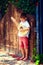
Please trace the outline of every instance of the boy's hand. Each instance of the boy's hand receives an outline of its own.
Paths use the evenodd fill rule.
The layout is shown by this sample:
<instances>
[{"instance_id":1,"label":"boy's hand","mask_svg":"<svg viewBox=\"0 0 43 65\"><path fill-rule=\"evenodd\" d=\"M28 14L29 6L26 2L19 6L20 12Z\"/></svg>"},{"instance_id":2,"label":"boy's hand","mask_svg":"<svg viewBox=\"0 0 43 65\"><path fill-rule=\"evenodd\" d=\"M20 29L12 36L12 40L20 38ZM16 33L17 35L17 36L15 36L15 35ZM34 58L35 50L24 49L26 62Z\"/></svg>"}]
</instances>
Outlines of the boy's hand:
<instances>
[{"instance_id":1,"label":"boy's hand","mask_svg":"<svg viewBox=\"0 0 43 65\"><path fill-rule=\"evenodd\" d=\"M20 32L25 32L29 31L29 28L24 28L26 29L20 29Z\"/></svg>"}]
</instances>

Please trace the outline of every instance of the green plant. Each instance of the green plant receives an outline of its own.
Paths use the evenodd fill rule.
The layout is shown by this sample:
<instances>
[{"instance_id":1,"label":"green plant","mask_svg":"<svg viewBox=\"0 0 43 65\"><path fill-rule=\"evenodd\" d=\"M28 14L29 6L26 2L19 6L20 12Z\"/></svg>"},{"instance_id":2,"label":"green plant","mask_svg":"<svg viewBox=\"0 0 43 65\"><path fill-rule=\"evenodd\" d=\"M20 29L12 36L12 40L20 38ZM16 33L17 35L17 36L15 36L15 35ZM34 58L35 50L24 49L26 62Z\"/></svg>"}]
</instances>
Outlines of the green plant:
<instances>
[{"instance_id":1,"label":"green plant","mask_svg":"<svg viewBox=\"0 0 43 65\"><path fill-rule=\"evenodd\" d=\"M39 65L40 61L40 55L38 54L36 54L35 59L36 60L35 63L37 65Z\"/></svg>"},{"instance_id":2,"label":"green plant","mask_svg":"<svg viewBox=\"0 0 43 65\"><path fill-rule=\"evenodd\" d=\"M43 64L43 54L38 54L35 56L36 60L35 63L36 65Z\"/></svg>"},{"instance_id":3,"label":"green plant","mask_svg":"<svg viewBox=\"0 0 43 65\"><path fill-rule=\"evenodd\" d=\"M43 54L37 54L36 50L37 51L36 47L35 49L34 47L33 52L32 58L36 65L43 64Z\"/></svg>"},{"instance_id":4,"label":"green plant","mask_svg":"<svg viewBox=\"0 0 43 65\"><path fill-rule=\"evenodd\" d=\"M36 59L36 57L35 59L36 55L36 48L34 48L33 51L32 59L33 59L35 63Z\"/></svg>"},{"instance_id":5,"label":"green plant","mask_svg":"<svg viewBox=\"0 0 43 65\"><path fill-rule=\"evenodd\" d=\"M40 63L43 64L43 54L40 54Z\"/></svg>"},{"instance_id":6,"label":"green plant","mask_svg":"<svg viewBox=\"0 0 43 65\"><path fill-rule=\"evenodd\" d=\"M40 55L36 53L37 49L35 47L33 50L33 54L32 58L34 61L36 65L39 65L40 61Z\"/></svg>"},{"instance_id":7,"label":"green plant","mask_svg":"<svg viewBox=\"0 0 43 65\"><path fill-rule=\"evenodd\" d=\"M39 65L40 60L36 60L35 64L38 65Z\"/></svg>"}]
</instances>

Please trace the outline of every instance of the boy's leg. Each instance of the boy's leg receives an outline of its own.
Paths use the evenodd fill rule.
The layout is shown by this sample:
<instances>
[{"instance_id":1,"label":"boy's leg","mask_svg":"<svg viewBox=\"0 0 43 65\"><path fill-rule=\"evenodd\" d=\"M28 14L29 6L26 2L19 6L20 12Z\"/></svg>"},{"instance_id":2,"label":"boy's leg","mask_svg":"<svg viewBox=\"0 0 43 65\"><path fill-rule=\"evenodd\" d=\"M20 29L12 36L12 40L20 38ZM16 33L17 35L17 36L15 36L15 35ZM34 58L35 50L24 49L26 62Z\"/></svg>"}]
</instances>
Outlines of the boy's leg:
<instances>
[{"instance_id":1,"label":"boy's leg","mask_svg":"<svg viewBox=\"0 0 43 65\"><path fill-rule=\"evenodd\" d=\"M26 38L28 37L24 38L24 46L25 54L25 58L22 60L24 60L28 59L28 38Z\"/></svg>"},{"instance_id":2,"label":"boy's leg","mask_svg":"<svg viewBox=\"0 0 43 65\"><path fill-rule=\"evenodd\" d=\"M28 49L25 49L25 58L22 60L27 60L28 58Z\"/></svg>"},{"instance_id":3,"label":"boy's leg","mask_svg":"<svg viewBox=\"0 0 43 65\"><path fill-rule=\"evenodd\" d=\"M19 38L19 47L22 54L22 57L19 59L23 59L24 57L24 46L22 40L24 38L20 37L22 38Z\"/></svg>"},{"instance_id":4,"label":"boy's leg","mask_svg":"<svg viewBox=\"0 0 43 65\"><path fill-rule=\"evenodd\" d=\"M22 57L19 59L23 59L24 57L24 50L25 49L21 48Z\"/></svg>"}]
</instances>

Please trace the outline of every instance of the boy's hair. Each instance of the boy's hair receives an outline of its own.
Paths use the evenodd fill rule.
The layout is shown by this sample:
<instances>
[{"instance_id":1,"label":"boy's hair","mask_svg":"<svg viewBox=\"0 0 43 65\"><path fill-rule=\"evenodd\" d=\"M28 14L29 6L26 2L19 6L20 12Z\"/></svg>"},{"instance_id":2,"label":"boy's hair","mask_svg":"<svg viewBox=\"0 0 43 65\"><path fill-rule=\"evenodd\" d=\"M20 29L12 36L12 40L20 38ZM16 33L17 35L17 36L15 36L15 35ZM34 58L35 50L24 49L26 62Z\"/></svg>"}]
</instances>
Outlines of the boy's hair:
<instances>
[{"instance_id":1,"label":"boy's hair","mask_svg":"<svg viewBox=\"0 0 43 65\"><path fill-rule=\"evenodd\" d=\"M21 18L27 18L26 13L22 13L20 17Z\"/></svg>"}]
</instances>

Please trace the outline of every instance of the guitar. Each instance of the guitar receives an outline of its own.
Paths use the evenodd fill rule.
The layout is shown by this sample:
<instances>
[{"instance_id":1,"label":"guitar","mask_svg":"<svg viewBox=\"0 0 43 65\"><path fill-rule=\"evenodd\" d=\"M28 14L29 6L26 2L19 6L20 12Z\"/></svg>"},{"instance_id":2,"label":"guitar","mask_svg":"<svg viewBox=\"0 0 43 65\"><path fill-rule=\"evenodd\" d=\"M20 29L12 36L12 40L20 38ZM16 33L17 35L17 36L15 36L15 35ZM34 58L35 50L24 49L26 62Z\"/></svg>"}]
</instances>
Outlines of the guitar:
<instances>
[{"instance_id":1,"label":"guitar","mask_svg":"<svg viewBox=\"0 0 43 65\"><path fill-rule=\"evenodd\" d=\"M29 29L30 28L23 28L21 24L20 26L15 19L16 18L11 17L11 20L15 23L18 30L22 35L26 35L28 33Z\"/></svg>"}]
</instances>

